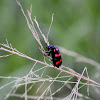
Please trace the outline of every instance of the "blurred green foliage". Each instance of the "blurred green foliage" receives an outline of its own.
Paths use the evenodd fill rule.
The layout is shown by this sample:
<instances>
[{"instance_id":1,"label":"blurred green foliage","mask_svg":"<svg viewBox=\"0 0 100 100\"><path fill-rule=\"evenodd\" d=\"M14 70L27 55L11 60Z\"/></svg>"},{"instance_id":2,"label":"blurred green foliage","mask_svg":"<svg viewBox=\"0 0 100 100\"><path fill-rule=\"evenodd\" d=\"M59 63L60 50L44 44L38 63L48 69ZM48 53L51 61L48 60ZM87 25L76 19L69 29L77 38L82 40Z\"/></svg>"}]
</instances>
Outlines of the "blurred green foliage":
<instances>
[{"instance_id":1,"label":"blurred green foliage","mask_svg":"<svg viewBox=\"0 0 100 100\"><path fill-rule=\"evenodd\" d=\"M97 61L98 62L100 62L100 1L98 0L19 0L21 3L24 9L26 14L27 14L27 9L30 9L31 4L32 6L32 18L36 17L42 31L45 35L47 34L51 21L52 13L54 13L54 18L51 30L49 36L49 40L50 44L55 45L61 46L68 49L76 52L87 57ZM38 44L32 35L28 27L25 19L21 11L19 6L17 5L16 0L0 0L0 43L6 43L7 38L8 42L12 44L12 46L21 52L35 59L37 59L43 61L43 56L39 49L39 45ZM18 57L17 55L13 55L6 58L0 58L0 76L13 76L11 75L18 76L22 76L26 74L21 72L23 71L22 70L27 73L31 68L34 63L34 62L28 60L24 58ZM94 77L95 73L99 73L100 69L98 69L94 66L92 66L88 64L82 63L78 63L71 57L62 54L63 60L63 65L68 66L72 68L80 73L82 73L83 68L86 66L88 69L89 76L96 81L100 82L100 81L99 77ZM95 100L99 100L100 96L100 95L97 94L93 95L95 91L94 92L90 92L90 97L94 99ZM42 42L45 47L46 45L43 39L40 34L41 43ZM9 54L6 52L0 51L0 55L4 55ZM86 95L88 95L82 91L81 92ZM3 80L0 79L0 82L4 81ZM2 94L6 94L5 92Z\"/></svg>"}]
</instances>

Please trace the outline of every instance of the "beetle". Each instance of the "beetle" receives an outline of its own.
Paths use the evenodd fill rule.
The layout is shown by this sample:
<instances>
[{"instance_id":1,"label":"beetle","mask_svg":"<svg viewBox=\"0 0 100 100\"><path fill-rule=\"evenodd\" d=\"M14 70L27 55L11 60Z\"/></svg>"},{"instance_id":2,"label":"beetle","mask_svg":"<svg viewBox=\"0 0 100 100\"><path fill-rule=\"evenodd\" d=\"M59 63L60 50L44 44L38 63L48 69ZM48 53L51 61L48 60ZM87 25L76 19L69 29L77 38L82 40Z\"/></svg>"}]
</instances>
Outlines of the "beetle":
<instances>
[{"instance_id":1,"label":"beetle","mask_svg":"<svg viewBox=\"0 0 100 100\"><path fill-rule=\"evenodd\" d=\"M57 47L53 45L48 45L50 46L45 47L49 50L44 52L48 54L46 55L50 56L51 53L52 60L51 61L53 62L54 68L56 66L58 69L59 67L62 63L62 60L61 55L58 48Z\"/></svg>"}]
</instances>

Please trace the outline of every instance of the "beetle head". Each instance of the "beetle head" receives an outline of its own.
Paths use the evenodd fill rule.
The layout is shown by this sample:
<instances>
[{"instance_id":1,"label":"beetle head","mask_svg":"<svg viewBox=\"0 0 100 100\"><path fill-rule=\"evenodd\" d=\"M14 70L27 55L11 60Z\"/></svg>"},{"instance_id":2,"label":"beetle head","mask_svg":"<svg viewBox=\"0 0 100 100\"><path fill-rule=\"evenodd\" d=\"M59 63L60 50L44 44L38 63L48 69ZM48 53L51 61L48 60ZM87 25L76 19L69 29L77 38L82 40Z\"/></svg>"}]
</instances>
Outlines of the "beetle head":
<instances>
[{"instance_id":1,"label":"beetle head","mask_svg":"<svg viewBox=\"0 0 100 100\"><path fill-rule=\"evenodd\" d=\"M55 47L54 45L50 45L46 47L48 50L52 50L56 48Z\"/></svg>"}]
</instances>

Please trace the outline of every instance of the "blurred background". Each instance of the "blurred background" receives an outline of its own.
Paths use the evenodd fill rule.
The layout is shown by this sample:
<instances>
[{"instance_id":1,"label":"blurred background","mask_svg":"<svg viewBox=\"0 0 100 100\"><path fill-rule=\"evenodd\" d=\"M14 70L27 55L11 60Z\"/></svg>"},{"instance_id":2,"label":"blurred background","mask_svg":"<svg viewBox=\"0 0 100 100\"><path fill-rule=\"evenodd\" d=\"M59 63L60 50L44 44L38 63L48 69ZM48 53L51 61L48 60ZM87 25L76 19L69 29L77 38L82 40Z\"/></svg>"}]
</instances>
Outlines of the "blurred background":
<instances>
[{"instance_id":1,"label":"blurred background","mask_svg":"<svg viewBox=\"0 0 100 100\"><path fill-rule=\"evenodd\" d=\"M71 50L80 54L86 57L94 60L100 63L100 1L98 0L19 0L21 3L26 14L27 16L27 9L30 9L31 4L32 6L32 18L36 17L42 31L45 35L48 33L49 28L51 21L52 15L54 12L54 18L53 22L49 36L49 40L50 44L60 46L66 49ZM13 48L15 48L21 52L33 58L38 60L43 61L43 55L40 51L39 49L39 45L32 35L28 27L25 19L20 9L20 8L16 2L16 0L0 0L0 43L6 43L7 38L8 42L12 44ZM18 77L26 75L34 64L35 63L31 61L24 58L22 58L16 55L13 55L6 58L0 58L0 76L18 76ZM92 79L100 83L100 65L98 68L89 64L85 63L79 63L75 61L74 57L70 57L62 53L63 65L71 68L76 71L80 73L82 73L84 67L87 67L89 76ZM97 87L90 86L89 89L90 87L89 97L93 99L86 99L82 98L79 100L99 100L100 96L100 91L99 87L95 88ZM10 87L6 87L0 90L0 100L2 100L5 96L11 89ZM79 92L88 97L88 93L86 91L86 85L85 87L79 90ZM0 80L0 87L6 83L11 80L1 79ZM56 71L52 71L52 73L48 71L45 73L48 74L52 76L53 77L57 76ZM11 97L6 100L25 100L21 98ZM40 34L40 38L43 45L45 47L46 45L41 35ZM8 54L10 54L6 52L0 51L0 56ZM62 95L66 94L65 90L64 89ZM38 63L37 68L42 67ZM22 90L18 89L19 93L21 94ZM73 88L75 84L71 84ZM69 93L72 91L68 89Z\"/></svg>"}]
</instances>

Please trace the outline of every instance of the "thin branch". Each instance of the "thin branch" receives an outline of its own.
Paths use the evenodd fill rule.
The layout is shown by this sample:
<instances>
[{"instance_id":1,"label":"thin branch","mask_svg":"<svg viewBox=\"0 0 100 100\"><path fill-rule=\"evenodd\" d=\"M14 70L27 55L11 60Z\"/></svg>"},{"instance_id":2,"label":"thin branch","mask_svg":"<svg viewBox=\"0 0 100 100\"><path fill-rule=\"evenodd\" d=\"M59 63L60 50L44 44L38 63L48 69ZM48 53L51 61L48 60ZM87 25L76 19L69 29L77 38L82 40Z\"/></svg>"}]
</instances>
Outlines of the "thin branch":
<instances>
[{"instance_id":1,"label":"thin branch","mask_svg":"<svg viewBox=\"0 0 100 100\"><path fill-rule=\"evenodd\" d=\"M15 97L23 98L22 95L23 94L10 94L10 96ZM28 95L27 98L30 99L34 99L36 100L40 97L38 96L32 96ZM45 98L49 100L51 100L51 97L47 96L44 96L40 99L45 99ZM59 98L53 97L54 100L62 100L64 98Z\"/></svg>"},{"instance_id":2,"label":"thin branch","mask_svg":"<svg viewBox=\"0 0 100 100\"><path fill-rule=\"evenodd\" d=\"M29 18L31 22L31 25L30 23L23 9L23 8L18 0L16 0L17 4L19 5L24 16L27 22L27 24L33 35L41 47L41 50L45 50L44 49L41 42L40 41L38 34L34 26L34 24L31 17L32 7L31 5L30 11L27 10Z\"/></svg>"},{"instance_id":3,"label":"thin branch","mask_svg":"<svg viewBox=\"0 0 100 100\"><path fill-rule=\"evenodd\" d=\"M65 73L69 74L78 78L80 78L81 74L78 73L74 71L76 73L73 73L69 71L64 70L60 68L58 68L43 62L32 58L28 56L24 55L22 55L14 51L11 51L2 47L0 49L1 50L14 54L15 54L21 57L23 57L36 62L39 63L40 63L44 65L55 69ZM100 86L100 84L92 80L91 79L84 76L82 76L82 79L88 81L90 83L92 83L98 86Z\"/></svg>"},{"instance_id":4,"label":"thin branch","mask_svg":"<svg viewBox=\"0 0 100 100\"><path fill-rule=\"evenodd\" d=\"M51 23L49 29L47 36L47 40L48 42L48 38L50 31L53 21L53 18L54 14L53 12L52 17ZM49 46L51 44L46 44Z\"/></svg>"},{"instance_id":5,"label":"thin branch","mask_svg":"<svg viewBox=\"0 0 100 100\"><path fill-rule=\"evenodd\" d=\"M0 58L7 57L12 55L14 54L10 54L8 55L4 55L0 56Z\"/></svg>"},{"instance_id":6,"label":"thin branch","mask_svg":"<svg viewBox=\"0 0 100 100\"><path fill-rule=\"evenodd\" d=\"M38 99L39 100L41 99L48 90L50 87L58 77L61 73L61 71L57 76L50 84L44 91Z\"/></svg>"},{"instance_id":7,"label":"thin branch","mask_svg":"<svg viewBox=\"0 0 100 100\"><path fill-rule=\"evenodd\" d=\"M42 36L45 42L48 46L50 45L48 39L49 38L46 38L44 34L42 32L40 28L37 20L36 21L36 16L34 20Z\"/></svg>"}]
</instances>

